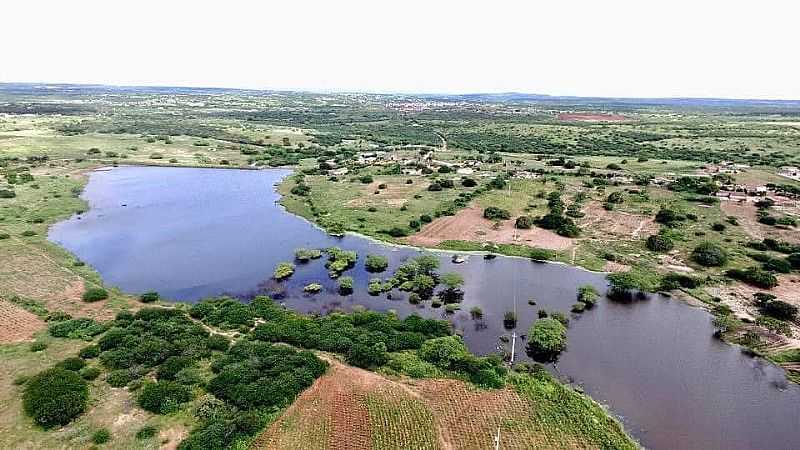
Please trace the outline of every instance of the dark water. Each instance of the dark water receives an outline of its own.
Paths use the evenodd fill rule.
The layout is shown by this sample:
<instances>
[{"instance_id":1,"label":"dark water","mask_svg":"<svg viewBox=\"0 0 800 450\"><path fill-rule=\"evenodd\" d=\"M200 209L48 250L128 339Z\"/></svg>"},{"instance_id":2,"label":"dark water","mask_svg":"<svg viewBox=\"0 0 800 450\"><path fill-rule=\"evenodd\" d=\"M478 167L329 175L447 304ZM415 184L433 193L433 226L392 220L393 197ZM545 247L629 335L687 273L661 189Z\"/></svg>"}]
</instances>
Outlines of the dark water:
<instances>
[{"instance_id":1,"label":"dark water","mask_svg":"<svg viewBox=\"0 0 800 450\"><path fill-rule=\"evenodd\" d=\"M262 293L278 296L294 310L322 312L359 305L382 311L395 310L401 315L416 312L425 316L449 318L462 333L473 352L484 354L497 350L500 335L508 333L502 326L503 313L517 306L520 335L535 321L537 308L566 311L575 300L576 287L589 283L603 292L607 286L603 276L568 266L501 257L487 261L472 255L464 265L451 264L449 255L441 255L442 272L457 271L464 275L466 295L460 311L449 316L441 309L408 304L405 294L393 291L391 299L366 295L366 282L375 275L363 271L363 257L370 252L390 257L389 275L404 260L420 253L416 249L388 247L357 237L332 238L279 207L273 185L289 172L280 170L262 171L128 167L93 173L84 195L91 205L89 212L53 226L49 237L97 269L107 283L133 293L156 290L168 298L190 301L227 293L245 298ZM800 388L787 384L780 368L745 355L736 348L714 340L710 314L664 297L656 297L626 305L603 300L593 310L571 318L568 349L553 370L576 384L623 419L627 429L648 449L788 449L800 447ZM335 245L359 252L358 267L346 273L355 279L355 294L340 297L321 260L302 265L286 284L269 280L277 262L292 260L296 247L325 247ZM314 296L302 293L303 285L319 281L326 289ZM478 304L485 314L482 321L470 319L468 309ZM527 305L530 298L536 299L536 306Z\"/></svg>"}]
</instances>

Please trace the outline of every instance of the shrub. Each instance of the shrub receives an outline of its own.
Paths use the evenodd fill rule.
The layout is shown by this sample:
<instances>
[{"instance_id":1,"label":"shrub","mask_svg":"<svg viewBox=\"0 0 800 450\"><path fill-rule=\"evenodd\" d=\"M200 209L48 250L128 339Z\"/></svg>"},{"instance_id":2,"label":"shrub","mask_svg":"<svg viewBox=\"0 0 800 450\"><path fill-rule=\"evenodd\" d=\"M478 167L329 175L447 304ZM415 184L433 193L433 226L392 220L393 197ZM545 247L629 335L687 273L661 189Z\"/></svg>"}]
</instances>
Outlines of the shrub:
<instances>
[{"instance_id":1,"label":"shrub","mask_svg":"<svg viewBox=\"0 0 800 450\"><path fill-rule=\"evenodd\" d=\"M655 217L655 221L667 225L671 225L678 221L683 220L683 217L673 210L666 208L661 208L657 213Z\"/></svg>"},{"instance_id":2,"label":"shrub","mask_svg":"<svg viewBox=\"0 0 800 450\"><path fill-rule=\"evenodd\" d=\"M159 381L155 383L146 383L143 388L137 399L139 405L144 409L153 413L160 414L168 414L179 409L180 405L191 400L191 391L186 387L178 383L170 381Z\"/></svg>"},{"instance_id":3,"label":"shrub","mask_svg":"<svg viewBox=\"0 0 800 450\"><path fill-rule=\"evenodd\" d=\"M484 218L491 220L505 220L510 219L511 216L509 211L497 207L492 206L485 208L483 215Z\"/></svg>"},{"instance_id":4,"label":"shrub","mask_svg":"<svg viewBox=\"0 0 800 450\"><path fill-rule=\"evenodd\" d=\"M390 235L392 237L403 237L408 235L408 230L404 228L400 227L393 227L387 231L386 230L386 234Z\"/></svg>"},{"instance_id":5,"label":"shrub","mask_svg":"<svg viewBox=\"0 0 800 450\"><path fill-rule=\"evenodd\" d=\"M589 308L595 305L599 298L599 294L597 290L592 286L587 284L580 286L578 290L577 297L578 302L584 305Z\"/></svg>"},{"instance_id":6,"label":"shrub","mask_svg":"<svg viewBox=\"0 0 800 450\"><path fill-rule=\"evenodd\" d=\"M778 279L772 274L757 267L751 267L743 270L741 269L731 269L726 272L727 276L764 289L770 289L778 285Z\"/></svg>"},{"instance_id":7,"label":"shrub","mask_svg":"<svg viewBox=\"0 0 800 450\"><path fill-rule=\"evenodd\" d=\"M0 240L5 240L10 238L10 234L6 233L0 233Z\"/></svg>"},{"instance_id":8,"label":"shrub","mask_svg":"<svg viewBox=\"0 0 800 450\"><path fill-rule=\"evenodd\" d=\"M419 219L421 223L429 223L433 220L431 216L427 214L422 214Z\"/></svg>"},{"instance_id":9,"label":"shrub","mask_svg":"<svg viewBox=\"0 0 800 450\"><path fill-rule=\"evenodd\" d=\"M109 296L108 292L104 289L100 288L89 288L84 292L82 296L82 300L86 302L94 302L104 300L108 298Z\"/></svg>"},{"instance_id":10,"label":"shrub","mask_svg":"<svg viewBox=\"0 0 800 450\"><path fill-rule=\"evenodd\" d=\"M150 291L142 294L141 294L139 298L140 302L145 303L152 303L157 301L160 299L160 295L156 292L154 291Z\"/></svg>"},{"instance_id":11,"label":"shrub","mask_svg":"<svg viewBox=\"0 0 800 450\"><path fill-rule=\"evenodd\" d=\"M674 243L671 238L661 235L652 235L647 238L646 243L646 247L650 250L656 252L666 252L670 251L674 249Z\"/></svg>"},{"instance_id":12,"label":"shrub","mask_svg":"<svg viewBox=\"0 0 800 450\"><path fill-rule=\"evenodd\" d=\"M45 350L48 346L47 342L41 341L34 341L30 346L30 351L35 352L41 351Z\"/></svg>"},{"instance_id":13,"label":"shrub","mask_svg":"<svg viewBox=\"0 0 800 450\"><path fill-rule=\"evenodd\" d=\"M77 372L81 370L86 364L85 360L78 357L71 357L58 362L55 367L70 371Z\"/></svg>"},{"instance_id":14,"label":"shrub","mask_svg":"<svg viewBox=\"0 0 800 450\"><path fill-rule=\"evenodd\" d=\"M586 305L583 303L578 303L572 304L571 310L572 312L577 313L581 313L586 309Z\"/></svg>"},{"instance_id":15,"label":"shrub","mask_svg":"<svg viewBox=\"0 0 800 450\"><path fill-rule=\"evenodd\" d=\"M89 367L84 367L78 372L81 377L86 380L94 380L100 376L101 370L97 367L91 366Z\"/></svg>"},{"instance_id":16,"label":"shrub","mask_svg":"<svg viewBox=\"0 0 800 450\"><path fill-rule=\"evenodd\" d=\"M107 374L105 380L110 386L119 388L124 387L129 383L134 380L138 378L138 377L132 370L128 369L119 369L111 372Z\"/></svg>"},{"instance_id":17,"label":"shrub","mask_svg":"<svg viewBox=\"0 0 800 450\"><path fill-rule=\"evenodd\" d=\"M310 283L303 288L304 292L309 293L317 293L321 291L322 289L322 285L318 283Z\"/></svg>"},{"instance_id":18,"label":"shrub","mask_svg":"<svg viewBox=\"0 0 800 450\"><path fill-rule=\"evenodd\" d=\"M719 232L721 232L725 230L726 229L726 225L722 223L714 223L712 226L712 230Z\"/></svg>"},{"instance_id":19,"label":"shrub","mask_svg":"<svg viewBox=\"0 0 800 450\"><path fill-rule=\"evenodd\" d=\"M382 342L371 343L362 341L354 343L347 355L347 362L352 365L363 368L369 368L383 366L388 360L388 354L386 344Z\"/></svg>"},{"instance_id":20,"label":"shrub","mask_svg":"<svg viewBox=\"0 0 800 450\"><path fill-rule=\"evenodd\" d=\"M461 184L465 187L473 187L477 186L477 181L471 178L463 178Z\"/></svg>"},{"instance_id":21,"label":"shrub","mask_svg":"<svg viewBox=\"0 0 800 450\"><path fill-rule=\"evenodd\" d=\"M791 266L794 270L800 270L800 253L792 253L786 257L786 260Z\"/></svg>"},{"instance_id":22,"label":"shrub","mask_svg":"<svg viewBox=\"0 0 800 450\"><path fill-rule=\"evenodd\" d=\"M54 337L77 339L88 339L101 333L106 330L106 326L88 318L80 318L76 319L72 319L51 323L48 327L49 334Z\"/></svg>"},{"instance_id":23,"label":"shrub","mask_svg":"<svg viewBox=\"0 0 800 450\"><path fill-rule=\"evenodd\" d=\"M23 408L26 414L34 419L36 423L45 428L65 425L85 411L89 396L88 384L77 373L59 368L53 368L44 371L31 378L26 384L23 396Z\"/></svg>"},{"instance_id":24,"label":"shrub","mask_svg":"<svg viewBox=\"0 0 800 450\"><path fill-rule=\"evenodd\" d=\"M519 229L529 229L533 226L534 220L529 216L521 216L516 219L515 223L515 227Z\"/></svg>"},{"instance_id":25,"label":"shrub","mask_svg":"<svg viewBox=\"0 0 800 450\"><path fill-rule=\"evenodd\" d=\"M418 351L419 358L425 361L431 363L440 368L444 369L448 369L457 361L468 355L469 353L462 339L457 336L446 336L437 338L426 340Z\"/></svg>"},{"instance_id":26,"label":"shrub","mask_svg":"<svg viewBox=\"0 0 800 450\"><path fill-rule=\"evenodd\" d=\"M470 308L470 314L471 318L477 320L477 319L481 319L483 316L483 312L481 308L477 306Z\"/></svg>"},{"instance_id":27,"label":"shrub","mask_svg":"<svg viewBox=\"0 0 800 450\"><path fill-rule=\"evenodd\" d=\"M348 276L338 278L338 290L341 295L345 295L349 294L353 292L353 278Z\"/></svg>"},{"instance_id":28,"label":"shrub","mask_svg":"<svg viewBox=\"0 0 800 450\"><path fill-rule=\"evenodd\" d=\"M377 273L385 271L388 267L388 258L384 256L378 255L367 255L365 262L365 267L368 272Z\"/></svg>"},{"instance_id":29,"label":"shrub","mask_svg":"<svg viewBox=\"0 0 800 450\"><path fill-rule=\"evenodd\" d=\"M506 329L512 329L516 327L517 323L517 314L512 311L507 311L504 313L503 324Z\"/></svg>"},{"instance_id":30,"label":"shrub","mask_svg":"<svg viewBox=\"0 0 800 450\"><path fill-rule=\"evenodd\" d=\"M607 197L606 202L612 204L620 204L624 202L624 194L620 191L616 191L614 192L613 192Z\"/></svg>"},{"instance_id":31,"label":"shrub","mask_svg":"<svg viewBox=\"0 0 800 450\"><path fill-rule=\"evenodd\" d=\"M780 300L773 300L767 303L762 309L765 314L780 320L789 321L795 320L798 313L798 309L796 306Z\"/></svg>"},{"instance_id":32,"label":"shrub","mask_svg":"<svg viewBox=\"0 0 800 450\"><path fill-rule=\"evenodd\" d=\"M158 368L156 372L156 376L158 380L166 380L170 381L175 380L176 375L182 370L193 366L195 362L193 358L184 356L171 356L164 361Z\"/></svg>"},{"instance_id":33,"label":"shrub","mask_svg":"<svg viewBox=\"0 0 800 450\"><path fill-rule=\"evenodd\" d=\"M135 436L137 440L145 440L154 437L158 431L155 427L150 425L146 425L136 432Z\"/></svg>"},{"instance_id":34,"label":"shrub","mask_svg":"<svg viewBox=\"0 0 800 450\"><path fill-rule=\"evenodd\" d=\"M556 360L561 352L566 349L567 339L566 328L562 323L555 319L551 318L544 318L536 321L530 328L528 334L528 338L527 351L534 360L541 362L552 362Z\"/></svg>"},{"instance_id":35,"label":"shrub","mask_svg":"<svg viewBox=\"0 0 800 450\"><path fill-rule=\"evenodd\" d=\"M37 234L35 231L31 230L27 230L25 231L24 231L20 234L24 237L29 237L36 236Z\"/></svg>"},{"instance_id":36,"label":"shrub","mask_svg":"<svg viewBox=\"0 0 800 450\"><path fill-rule=\"evenodd\" d=\"M295 266L291 263L287 262L280 262L277 266L274 272L274 278L278 280L283 280L288 278L293 274L295 270Z\"/></svg>"},{"instance_id":37,"label":"shrub","mask_svg":"<svg viewBox=\"0 0 800 450\"><path fill-rule=\"evenodd\" d=\"M300 248L295 251L295 259L301 262L307 262L311 260L320 258L322 255L322 251L319 249L314 249Z\"/></svg>"},{"instance_id":38,"label":"shrub","mask_svg":"<svg viewBox=\"0 0 800 450\"><path fill-rule=\"evenodd\" d=\"M370 175L364 175L360 177L359 176L359 181L364 184L369 184L373 182L374 180L372 176Z\"/></svg>"},{"instance_id":39,"label":"shrub","mask_svg":"<svg viewBox=\"0 0 800 450\"><path fill-rule=\"evenodd\" d=\"M106 443L111 440L111 434L109 430L105 428L102 428L93 433L92 438L92 442L95 444L101 444Z\"/></svg>"},{"instance_id":40,"label":"shrub","mask_svg":"<svg viewBox=\"0 0 800 450\"><path fill-rule=\"evenodd\" d=\"M709 242L705 242L697 246L692 252L691 256L694 261L703 266L710 267L717 267L725 265L727 263L728 259L727 253L720 247L715 244Z\"/></svg>"}]
</instances>

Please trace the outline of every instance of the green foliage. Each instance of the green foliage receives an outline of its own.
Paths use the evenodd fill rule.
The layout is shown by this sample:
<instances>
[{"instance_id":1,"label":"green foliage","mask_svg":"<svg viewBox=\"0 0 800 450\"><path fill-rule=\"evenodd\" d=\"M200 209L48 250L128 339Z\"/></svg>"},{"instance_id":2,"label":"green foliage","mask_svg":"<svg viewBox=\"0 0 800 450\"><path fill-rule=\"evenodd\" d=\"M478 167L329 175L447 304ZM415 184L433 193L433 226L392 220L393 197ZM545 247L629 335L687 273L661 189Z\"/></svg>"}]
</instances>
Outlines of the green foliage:
<instances>
[{"instance_id":1,"label":"green foliage","mask_svg":"<svg viewBox=\"0 0 800 450\"><path fill-rule=\"evenodd\" d=\"M388 258L384 256L380 255L367 255L365 262L365 267L368 272L377 273L385 271L388 267Z\"/></svg>"},{"instance_id":2,"label":"green foliage","mask_svg":"<svg viewBox=\"0 0 800 450\"><path fill-rule=\"evenodd\" d=\"M354 266L358 257L356 251L346 251L336 247L329 247L326 251L328 255L328 260L326 264L331 278L336 278L341 275L344 271L348 270Z\"/></svg>"},{"instance_id":3,"label":"green foliage","mask_svg":"<svg viewBox=\"0 0 800 450\"><path fill-rule=\"evenodd\" d=\"M191 400L192 394L188 388L178 383L170 381L146 382L137 398L138 404L147 411L157 414L170 414L180 409L181 405Z\"/></svg>"},{"instance_id":4,"label":"green foliage","mask_svg":"<svg viewBox=\"0 0 800 450\"><path fill-rule=\"evenodd\" d=\"M86 366L86 361L78 357L71 357L63 360L56 364L55 367L58 368L75 372L79 371Z\"/></svg>"},{"instance_id":5,"label":"green foliage","mask_svg":"<svg viewBox=\"0 0 800 450\"><path fill-rule=\"evenodd\" d=\"M455 365L453 364L470 354L461 338L457 336L445 336L428 340L424 342L418 352L419 357L424 361L428 362L441 369L449 369Z\"/></svg>"},{"instance_id":6,"label":"green foliage","mask_svg":"<svg viewBox=\"0 0 800 450\"><path fill-rule=\"evenodd\" d=\"M668 252L674 249L674 243L670 237L663 235L652 235L647 238L646 243L647 249L652 251L657 252L663 253Z\"/></svg>"},{"instance_id":7,"label":"green foliage","mask_svg":"<svg viewBox=\"0 0 800 450\"><path fill-rule=\"evenodd\" d=\"M515 227L518 229L530 229L534 224L534 220L532 217L528 216L521 216L516 219L515 223Z\"/></svg>"},{"instance_id":8,"label":"green foliage","mask_svg":"<svg viewBox=\"0 0 800 450\"><path fill-rule=\"evenodd\" d=\"M311 283L305 286L304 285L303 291L307 293L317 293L321 291L322 289L322 285L318 283Z\"/></svg>"},{"instance_id":9,"label":"green foliage","mask_svg":"<svg viewBox=\"0 0 800 450\"><path fill-rule=\"evenodd\" d=\"M110 441L112 437L111 433L107 428L103 428L96 431L92 434L92 442L95 444L102 444L106 443Z\"/></svg>"},{"instance_id":10,"label":"green foliage","mask_svg":"<svg viewBox=\"0 0 800 450\"><path fill-rule=\"evenodd\" d=\"M282 262L277 265L273 275L275 279L279 280L283 280L289 278L295 272L295 267L292 263L288 262Z\"/></svg>"},{"instance_id":11,"label":"green foliage","mask_svg":"<svg viewBox=\"0 0 800 450\"><path fill-rule=\"evenodd\" d=\"M82 368L78 373L84 379L88 381L97 379L102 372L98 367L92 366Z\"/></svg>"},{"instance_id":12,"label":"green foliage","mask_svg":"<svg viewBox=\"0 0 800 450\"><path fill-rule=\"evenodd\" d=\"M544 318L536 321L530 328L528 334L528 338L527 351L534 360L541 362L551 362L556 360L562 351L566 349L567 341L566 327L558 320L551 318Z\"/></svg>"},{"instance_id":13,"label":"green foliage","mask_svg":"<svg viewBox=\"0 0 800 450\"><path fill-rule=\"evenodd\" d=\"M160 295L156 292L154 291L149 291L144 293L140 295L139 300L140 302L145 303L151 303L156 302L160 299Z\"/></svg>"},{"instance_id":14,"label":"green foliage","mask_svg":"<svg viewBox=\"0 0 800 450\"><path fill-rule=\"evenodd\" d=\"M349 294L353 292L353 278L349 276L345 276L338 279L338 290L340 294L345 295Z\"/></svg>"},{"instance_id":15,"label":"green foliage","mask_svg":"<svg viewBox=\"0 0 800 450\"><path fill-rule=\"evenodd\" d=\"M50 323L48 329L49 334L54 337L76 339L81 339L88 340L92 337L102 333L107 329L106 325L99 323L92 319L86 318L79 318Z\"/></svg>"},{"instance_id":16,"label":"green foliage","mask_svg":"<svg viewBox=\"0 0 800 450\"><path fill-rule=\"evenodd\" d=\"M691 256L694 261L703 266L710 267L715 267L724 266L728 260L727 252L718 245L710 242L704 242L697 246L692 252Z\"/></svg>"},{"instance_id":17,"label":"green foliage","mask_svg":"<svg viewBox=\"0 0 800 450\"><path fill-rule=\"evenodd\" d=\"M26 414L32 418L39 425L45 428L65 425L84 412L86 408L89 396L88 384L77 373L59 368L53 368L44 371L34 376L26 383L23 395L23 408Z\"/></svg>"},{"instance_id":18,"label":"green foliage","mask_svg":"<svg viewBox=\"0 0 800 450\"><path fill-rule=\"evenodd\" d=\"M483 213L483 217L490 220L506 220L510 219L511 215L509 211L497 207L492 206L485 208Z\"/></svg>"},{"instance_id":19,"label":"green foliage","mask_svg":"<svg viewBox=\"0 0 800 450\"><path fill-rule=\"evenodd\" d=\"M322 255L322 251L319 249L314 249L300 248L295 251L295 259L300 262L307 262L314 259L319 259Z\"/></svg>"},{"instance_id":20,"label":"green foliage","mask_svg":"<svg viewBox=\"0 0 800 450\"><path fill-rule=\"evenodd\" d=\"M41 351L45 350L48 346L47 342L41 341L34 341L30 346L30 351L35 352Z\"/></svg>"},{"instance_id":21,"label":"green foliage","mask_svg":"<svg viewBox=\"0 0 800 450\"><path fill-rule=\"evenodd\" d=\"M746 269L731 269L726 272L726 275L731 278L742 281L751 285L765 289L770 289L778 285L778 279L772 274L758 267L751 267Z\"/></svg>"},{"instance_id":22,"label":"green foliage","mask_svg":"<svg viewBox=\"0 0 800 450\"><path fill-rule=\"evenodd\" d=\"M99 288L89 288L84 292L82 296L82 300L86 302L94 302L104 300L108 298L109 294L105 289Z\"/></svg>"},{"instance_id":23,"label":"green foliage","mask_svg":"<svg viewBox=\"0 0 800 450\"><path fill-rule=\"evenodd\" d=\"M144 440L149 439L153 437L158 433L158 429L150 425L146 425L137 431L135 436L137 440Z\"/></svg>"},{"instance_id":24,"label":"green foliage","mask_svg":"<svg viewBox=\"0 0 800 450\"><path fill-rule=\"evenodd\" d=\"M792 321L796 319L798 312L798 308L792 304L779 300L773 300L768 302L762 307L762 311L767 315L779 320Z\"/></svg>"},{"instance_id":25,"label":"green foliage","mask_svg":"<svg viewBox=\"0 0 800 450\"><path fill-rule=\"evenodd\" d=\"M285 346L273 345L265 342L251 341L241 341L232 347L228 353L213 363L212 370L217 374L208 384L207 388L210 393L242 409L249 409L288 406L300 392L311 385L314 380L325 372L327 364L308 351L299 351Z\"/></svg>"},{"instance_id":26,"label":"green foliage","mask_svg":"<svg viewBox=\"0 0 800 450\"><path fill-rule=\"evenodd\" d=\"M596 304L599 298L599 294L597 290L591 285L583 285L578 288L577 297L578 303L583 304L586 308L590 308Z\"/></svg>"},{"instance_id":27,"label":"green foliage","mask_svg":"<svg viewBox=\"0 0 800 450\"><path fill-rule=\"evenodd\" d=\"M254 324L254 312L249 306L231 298L221 297L204 301L193 305L189 311L189 315L193 318L200 320L209 325L224 329L238 329L242 327L251 328Z\"/></svg>"},{"instance_id":28,"label":"green foliage","mask_svg":"<svg viewBox=\"0 0 800 450\"><path fill-rule=\"evenodd\" d=\"M384 365L388 360L388 354L386 344L382 342L377 342L373 343L369 342L365 339L360 339L352 345L347 355L347 362L352 365L364 368L374 368Z\"/></svg>"}]
</instances>

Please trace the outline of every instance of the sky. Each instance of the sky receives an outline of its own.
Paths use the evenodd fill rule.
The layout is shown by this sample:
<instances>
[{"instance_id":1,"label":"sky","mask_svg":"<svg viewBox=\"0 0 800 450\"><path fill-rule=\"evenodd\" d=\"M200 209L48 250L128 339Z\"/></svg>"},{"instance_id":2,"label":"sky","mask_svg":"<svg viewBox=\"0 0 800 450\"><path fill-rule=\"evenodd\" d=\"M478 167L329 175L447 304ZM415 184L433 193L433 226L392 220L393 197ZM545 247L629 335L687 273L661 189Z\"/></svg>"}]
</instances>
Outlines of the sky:
<instances>
[{"instance_id":1,"label":"sky","mask_svg":"<svg viewBox=\"0 0 800 450\"><path fill-rule=\"evenodd\" d=\"M433 93L519 92L558 95L637 97L699 97L800 99L800 37L797 33L800 2L768 0L573 1L449 1L445 0L351 1L287 1L73 0L3 0L0 33L0 82L36 82L248 88L286 90Z\"/></svg>"}]
</instances>

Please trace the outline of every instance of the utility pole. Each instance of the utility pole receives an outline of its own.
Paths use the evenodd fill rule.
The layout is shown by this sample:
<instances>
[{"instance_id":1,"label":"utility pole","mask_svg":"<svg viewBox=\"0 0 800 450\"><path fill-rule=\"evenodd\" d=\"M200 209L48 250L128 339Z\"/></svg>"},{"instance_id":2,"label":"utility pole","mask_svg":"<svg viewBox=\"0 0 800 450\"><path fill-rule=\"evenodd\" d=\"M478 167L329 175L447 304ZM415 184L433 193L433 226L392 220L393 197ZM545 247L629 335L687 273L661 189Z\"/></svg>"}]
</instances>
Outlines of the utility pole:
<instances>
[{"instance_id":1,"label":"utility pole","mask_svg":"<svg viewBox=\"0 0 800 450\"><path fill-rule=\"evenodd\" d=\"M495 450L499 450L500 440L500 426L498 426L496 435L494 438L494 448Z\"/></svg>"},{"instance_id":2,"label":"utility pole","mask_svg":"<svg viewBox=\"0 0 800 450\"><path fill-rule=\"evenodd\" d=\"M512 334L512 346L510 360L510 365L514 366L513 365L515 357L515 346L516 338L517 336L515 330Z\"/></svg>"}]
</instances>

